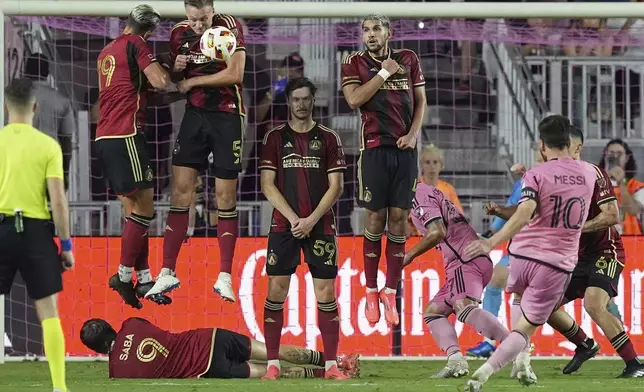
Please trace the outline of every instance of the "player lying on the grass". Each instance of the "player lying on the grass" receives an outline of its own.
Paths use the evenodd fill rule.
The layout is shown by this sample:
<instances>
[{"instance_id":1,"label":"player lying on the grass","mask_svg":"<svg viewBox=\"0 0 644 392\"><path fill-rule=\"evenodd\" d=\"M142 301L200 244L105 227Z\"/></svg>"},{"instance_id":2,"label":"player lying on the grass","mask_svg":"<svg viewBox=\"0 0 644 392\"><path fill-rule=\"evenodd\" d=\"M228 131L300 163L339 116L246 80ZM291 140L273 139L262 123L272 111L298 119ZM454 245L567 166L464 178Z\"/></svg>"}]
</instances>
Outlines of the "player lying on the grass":
<instances>
[{"instance_id":1,"label":"player lying on the grass","mask_svg":"<svg viewBox=\"0 0 644 392\"><path fill-rule=\"evenodd\" d=\"M584 225L579 244L579 261L573 272L572 278L565 293L561 305L583 297L585 310L602 330L615 350L627 365L620 376L625 378L644 377L644 366L638 359L634 347L621 322L607 307L618 292L619 278L626 258L622 240L614 225L619 224L619 210L609 175L603 170L593 165L598 174L598 179L590 207L588 219ZM548 324L577 346L574 357L563 369L563 374L569 374L578 370L584 362L595 356L600 350L599 345L582 330L571 316L562 309L558 309L549 317ZM583 131L574 127L571 131L571 144L570 148L573 158L579 160L583 146ZM513 209L509 208L502 212L507 215L512 213Z\"/></svg>"},{"instance_id":2,"label":"player lying on the grass","mask_svg":"<svg viewBox=\"0 0 644 392\"><path fill-rule=\"evenodd\" d=\"M146 108L149 101L148 83L155 88L164 88L168 86L169 75L159 64L147 45L146 40L160 23L160 14L149 5L142 4L135 7L129 15L127 24L122 34L104 48L98 56L97 69L99 81L99 100L100 118L97 126L95 146L110 189L118 195L123 204L126 217L123 229L120 261L118 272L109 278L109 287L117 292L128 305L140 309L142 305L138 298L142 298L154 285L148 262L148 229L154 217L154 178L147 151L147 144L143 132ZM172 301L167 297L160 295L149 297L155 302L166 305ZM133 273L136 268L137 285L133 285Z\"/></svg>"},{"instance_id":3,"label":"player lying on the grass","mask_svg":"<svg viewBox=\"0 0 644 392\"><path fill-rule=\"evenodd\" d=\"M296 271L303 252L312 277L315 295L318 302L318 323L327 359L325 378L343 380L348 378L337 367L336 360L339 336L339 319L335 293L335 282L338 272L334 206L342 192L344 172L346 168L345 158L340 139L337 133L315 122L312 117L315 100L316 87L308 78L289 79L285 92L291 119L286 123L270 131L264 138L260 166L262 191L274 208L271 228L268 239L266 272L269 278L268 291L264 309L264 334L267 342L268 370L265 379L277 379L280 375L279 350L284 318L283 313L284 302L288 294L291 277Z\"/></svg>"},{"instance_id":4,"label":"player lying on the grass","mask_svg":"<svg viewBox=\"0 0 644 392\"><path fill-rule=\"evenodd\" d=\"M478 369L467 383L465 391L478 392L493 374L499 371L528 347L530 338L539 326L543 325L558 306L564 294L577 261L577 249L582 228L588 216L589 204L584 201L591 199L597 179L597 170L588 163L574 160L569 151L571 126L568 119L558 114L544 118L539 124L539 148L545 162L529 170L523 177L522 197L516 211L500 231L490 238L473 241L465 248L466 258L487 254L500 243L512 239L508 247L511 258L511 267L507 290L520 297L521 315L513 330L490 357L488 361ZM523 385L535 384L536 378L526 369L524 361L517 361L520 368L517 377Z\"/></svg>"},{"instance_id":5,"label":"player lying on the grass","mask_svg":"<svg viewBox=\"0 0 644 392\"><path fill-rule=\"evenodd\" d=\"M488 283L492 274L492 262L487 254L470 258L464 257L463 250L468 243L477 238L477 233L469 224L464 216L442 192L433 186L420 183L417 188L412 204L411 214L413 223L424 236L404 257L404 266L408 265L417 257L437 246L444 256L447 277L445 283L424 310L424 319L438 345L448 356L447 365L434 378L442 378L461 377L469 373L468 363L461 353L454 327L447 317L454 312L459 321L469 324L486 337L500 341L506 338L509 332L494 315L478 307L483 289Z\"/></svg>"},{"instance_id":6,"label":"player lying on the grass","mask_svg":"<svg viewBox=\"0 0 644 392\"><path fill-rule=\"evenodd\" d=\"M221 328L203 328L174 333L161 329L143 318L128 318L123 323L119 331L115 331L109 323L102 319L90 319L85 322L80 333L80 338L84 345L96 352L109 355L109 377L114 378L257 378L262 377L266 372L267 365L248 361L265 361L267 357L265 344L240 334ZM284 345L280 350L278 359L300 365L324 366L325 360L323 353L304 348ZM324 368L316 368L296 366L282 368L282 375L286 377L299 378L324 377ZM359 354L352 354L338 361L338 366L344 374L353 378L359 376Z\"/></svg>"}]
</instances>

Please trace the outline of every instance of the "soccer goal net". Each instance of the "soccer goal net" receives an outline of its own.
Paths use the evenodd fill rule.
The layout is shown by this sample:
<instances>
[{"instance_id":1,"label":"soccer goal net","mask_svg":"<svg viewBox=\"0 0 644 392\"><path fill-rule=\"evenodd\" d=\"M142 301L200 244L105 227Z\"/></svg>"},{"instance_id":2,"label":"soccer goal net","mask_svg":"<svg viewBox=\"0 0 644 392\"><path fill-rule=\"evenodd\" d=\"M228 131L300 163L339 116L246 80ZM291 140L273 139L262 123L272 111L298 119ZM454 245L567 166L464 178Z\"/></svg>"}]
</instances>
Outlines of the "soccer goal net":
<instances>
[{"instance_id":1,"label":"soccer goal net","mask_svg":"<svg viewBox=\"0 0 644 392\"><path fill-rule=\"evenodd\" d=\"M441 255L434 249L403 271L401 325L396 331L388 329L384 320L372 328L363 316L365 303L362 245L362 211L355 203L361 119L359 113L350 109L341 92L340 63L348 56L364 48L360 18L372 12L388 14L392 22L391 49L411 49L418 54L426 82L427 106L420 139L419 165L422 181L439 184L456 199L477 232L484 233L491 227L482 207L487 200L503 204L519 177L509 169L515 163L532 164L537 123L550 112L565 114L587 134L583 157L597 163L609 138L628 138L635 153L644 152L641 101L644 22L622 18L644 16L644 6L625 2L618 11L600 4L522 4L506 2L492 7L481 3L216 2L216 11L237 16L243 22L247 53L242 95L247 109L243 163L238 189L239 232L233 274L238 303L224 305L211 291L219 270L214 180L209 171L202 172L193 210L192 235L181 250L177 271L183 286L171 294L175 303L164 308L147 301L139 312L127 307L106 283L118 267L123 217L119 200L107 189L92 146L97 120L97 57L102 48L122 32L133 1L22 1L4 3L3 73L5 83L22 75L37 80L41 87L55 91L55 102L38 102L66 109L76 125L46 131L59 139L69 161L68 180L77 267L65 275L59 306L70 357L93 358L79 340L79 328L88 318L101 317L116 326L130 316L144 317L164 328L176 331L200 327L224 327L263 340L261 318L267 283L264 268L271 207L261 193L257 167L262 138L269 129L289 119L283 92L287 78L301 75L310 78L318 87L314 117L340 134L348 164L344 193L336 206L340 271L337 285L342 353L358 351L366 356L434 357L443 355L424 325L422 312L429 299L437 293L445 277ZM155 176L156 218L151 227L150 260L154 274L160 269L164 224L168 212L171 156L186 102L182 101L168 106L148 108L146 133ZM3 302L4 324L0 323L7 359L42 355L42 337L38 318L19 276ZM282 342L321 348L311 276L304 265L293 278L287 302ZM644 351L642 328L642 284L644 264L638 256L644 246L640 236L624 239L628 258L615 301L638 352ZM155 53L167 53L171 27L184 19L182 2L152 1L165 19L148 42ZM546 325L535 336L536 356L570 355L574 347ZM578 303L567 304L566 310L607 349L611 347ZM455 320L463 350L474 345L482 338L472 329ZM509 325L509 296L505 294L497 317ZM504 247L491 252L495 263L504 255ZM418 240L411 230L408 246ZM61 113L51 123L65 123Z\"/></svg>"}]
</instances>

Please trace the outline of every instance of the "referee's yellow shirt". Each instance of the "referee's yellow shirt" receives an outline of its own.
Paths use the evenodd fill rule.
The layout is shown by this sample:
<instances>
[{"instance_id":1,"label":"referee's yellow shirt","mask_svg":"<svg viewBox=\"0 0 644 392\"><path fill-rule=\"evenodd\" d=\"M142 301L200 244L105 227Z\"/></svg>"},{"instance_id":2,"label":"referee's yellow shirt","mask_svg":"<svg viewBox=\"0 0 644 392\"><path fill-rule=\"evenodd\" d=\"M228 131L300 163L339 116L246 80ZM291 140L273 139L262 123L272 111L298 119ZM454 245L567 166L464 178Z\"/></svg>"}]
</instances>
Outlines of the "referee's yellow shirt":
<instances>
[{"instance_id":1,"label":"referee's yellow shirt","mask_svg":"<svg viewBox=\"0 0 644 392\"><path fill-rule=\"evenodd\" d=\"M21 209L24 217L39 219L50 219L46 196L46 178L63 178L62 149L57 141L28 124L12 123L0 129L0 213L12 215L16 209Z\"/></svg>"}]
</instances>

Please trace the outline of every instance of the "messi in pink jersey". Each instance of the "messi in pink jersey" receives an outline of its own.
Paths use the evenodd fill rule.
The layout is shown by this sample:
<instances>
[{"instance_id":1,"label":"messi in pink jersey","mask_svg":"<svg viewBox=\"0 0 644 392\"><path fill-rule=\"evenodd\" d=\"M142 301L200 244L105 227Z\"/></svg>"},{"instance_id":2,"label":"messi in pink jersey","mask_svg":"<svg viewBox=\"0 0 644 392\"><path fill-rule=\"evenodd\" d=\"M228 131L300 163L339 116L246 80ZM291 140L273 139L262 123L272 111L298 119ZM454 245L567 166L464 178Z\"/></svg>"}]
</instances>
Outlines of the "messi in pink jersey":
<instances>
[{"instance_id":1,"label":"messi in pink jersey","mask_svg":"<svg viewBox=\"0 0 644 392\"><path fill-rule=\"evenodd\" d=\"M479 368L468 382L465 391L478 392L489 377L525 351L531 337L539 326L545 323L561 301L577 261L578 246L582 228L587 218L597 176L594 168L586 162L574 160L569 153L571 125L566 116L552 115L542 120L539 125L539 151L545 162L531 169L523 176L522 195L516 211L499 232L493 235L490 239L474 241L465 248L465 254L471 256L488 252L503 241L513 238L509 246L511 268L506 290L515 294L515 299L519 299L522 314L513 326L513 330L501 344L486 363ZM530 360L528 356L517 360L519 381L524 385L535 384L536 378L528 368Z\"/></svg>"},{"instance_id":2,"label":"messi in pink jersey","mask_svg":"<svg viewBox=\"0 0 644 392\"><path fill-rule=\"evenodd\" d=\"M475 231L469 224L464 216L440 190L428 184L418 184L411 211L412 221L424 237L405 255L404 266L433 247L437 247L443 254L446 268L446 280L440 290L431 300L424 312L424 319L438 345L448 356L447 365L435 376L439 378L450 378L463 376L469 372L467 361L463 357L458 344L454 327L447 319L451 313L455 313L459 321L469 324L486 337L495 340L503 340L510 332L501 325L496 317L478 307L484 287L488 284L492 275L492 263L487 255L476 255L472 258L465 257L465 247L478 237Z\"/></svg>"}]
</instances>

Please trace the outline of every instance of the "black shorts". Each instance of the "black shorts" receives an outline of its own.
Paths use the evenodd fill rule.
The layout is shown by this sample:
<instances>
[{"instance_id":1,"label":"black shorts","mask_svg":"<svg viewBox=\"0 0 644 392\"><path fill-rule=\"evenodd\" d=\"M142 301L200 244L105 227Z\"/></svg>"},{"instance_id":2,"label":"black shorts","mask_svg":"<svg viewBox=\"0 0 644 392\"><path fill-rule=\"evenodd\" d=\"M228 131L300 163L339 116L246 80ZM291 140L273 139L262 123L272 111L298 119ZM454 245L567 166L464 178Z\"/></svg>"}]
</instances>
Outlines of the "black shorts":
<instances>
[{"instance_id":1,"label":"black shorts","mask_svg":"<svg viewBox=\"0 0 644 392\"><path fill-rule=\"evenodd\" d=\"M590 259L580 259L572 275L572 279L567 289L564 297L570 301L584 297L585 292L588 287L597 287L606 291L611 298L617 296L620 276L623 269L622 263L609 255L604 255Z\"/></svg>"},{"instance_id":2,"label":"black shorts","mask_svg":"<svg viewBox=\"0 0 644 392\"><path fill-rule=\"evenodd\" d=\"M335 235L313 234L308 238L302 239L297 239L289 232L270 232L268 238L268 248L266 266L266 273L270 276L284 276L294 274L301 261L300 251L304 253L305 260L308 265L312 277L316 279L333 279L337 277L338 270L337 265L337 241Z\"/></svg>"},{"instance_id":3,"label":"black shorts","mask_svg":"<svg viewBox=\"0 0 644 392\"><path fill-rule=\"evenodd\" d=\"M14 218L0 215L0 266L0 295L6 295L10 292L15 275L18 271L26 285L28 296L34 300L42 299L62 291L62 266L57 246L54 241L54 225L49 221L35 219L23 218L23 232L19 233L15 229Z\"/></svg>"},{"instance_id":4,"label":"black shorts","mask_svg":"<svg viewBox=\"0 0 644 392\"><path fill-rule=\"evenodd\" d=\"M372 211L377 211L389 207L394 207L407 210L411 208L411 204L415 192L418 176L417 150L401 150L394 146L384 146L363 150L358 161L358 205Z\"/></svg>"},{"instance_id":5,"label":"black shorts","mask_svg":"<svg viewBox=\"0 0 644 392\"><path fill-rule=\"evenodd\" d=\"M108 138L95 141L95 147L101 166L103 175L106 180L108 188L112 190L116 195L128 196L141 189L149 189L154 187L154 177L149 158L145 136L143 133L137 133L136 135L124 138Z\"/></svg>"},{"instance_id":6,"label":"black shorts","mask_svg":"<svg viewBox=\"0 0 644 392\"><path fill-rule=\"evenodd\" d=\"M173 166L181 166L193 168L200 172L208 166L208 155L212 152L214 157L214 176L223 179L236 179L241 171L243 136L243 117L237 114L222 112L217 112L191 107L187 107L181 123L180 131L174 146L172 162Z\"/></svg>"},{"instance_id":7,"label":"black shorts","mask_svg":"<svg viewBox=\"0 0 644 392\"><path fill-rule=\"evenodd\" d=\"M251 338L225 329L218 328L215 335L214 346L210 368L203 376L205 378L249 378L250 374L250 369L247 362L250 360L251 350Z\"/></svg>"}]
</instances>

